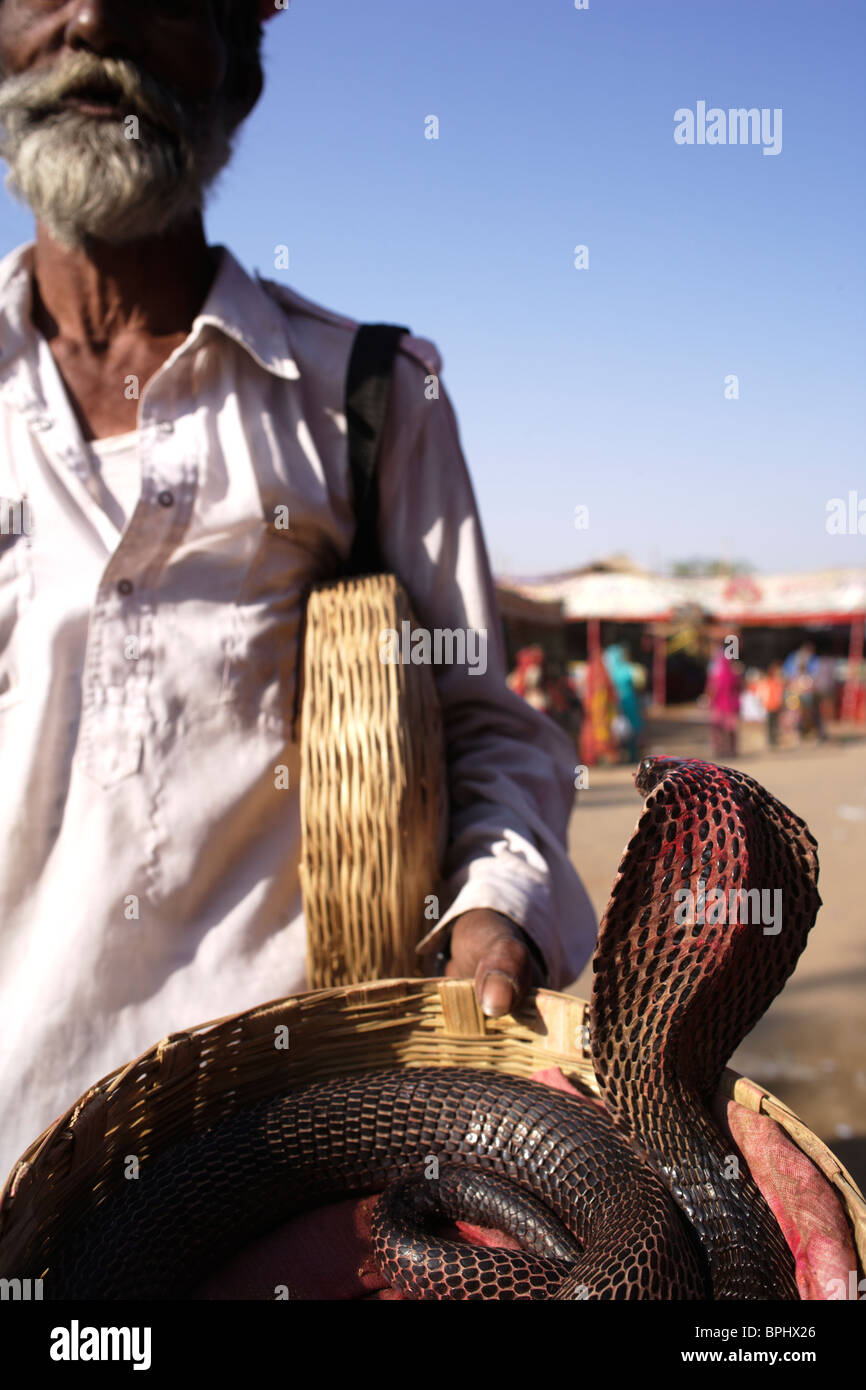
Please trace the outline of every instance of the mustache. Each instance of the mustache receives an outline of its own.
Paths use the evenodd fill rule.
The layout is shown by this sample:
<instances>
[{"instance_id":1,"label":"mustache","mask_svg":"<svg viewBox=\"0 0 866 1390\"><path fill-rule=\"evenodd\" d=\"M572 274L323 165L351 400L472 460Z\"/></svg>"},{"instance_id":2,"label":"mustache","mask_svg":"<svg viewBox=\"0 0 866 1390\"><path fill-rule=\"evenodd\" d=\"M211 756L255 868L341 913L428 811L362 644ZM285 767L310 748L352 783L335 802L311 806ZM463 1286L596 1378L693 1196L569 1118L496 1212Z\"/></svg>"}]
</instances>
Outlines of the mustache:
<instances>
[{"instance_id":1,"label":"mustache","mask_svg":"<svg viewBox=\"0 0 866 1390\"><path fill-rule=\"evenodd\" d=\"M141 115L147 120L176 134L189 134L193 125L191 114L168 87L125 59L104 57L81 51L49 69L5 76L0 84L0 119L14 111L18 123L25 128L35 124L58 108L65 114L65 109L59 105L69 96L97 93L122 107L128 103L130 114Z\"/></svg>"}]
</instances>

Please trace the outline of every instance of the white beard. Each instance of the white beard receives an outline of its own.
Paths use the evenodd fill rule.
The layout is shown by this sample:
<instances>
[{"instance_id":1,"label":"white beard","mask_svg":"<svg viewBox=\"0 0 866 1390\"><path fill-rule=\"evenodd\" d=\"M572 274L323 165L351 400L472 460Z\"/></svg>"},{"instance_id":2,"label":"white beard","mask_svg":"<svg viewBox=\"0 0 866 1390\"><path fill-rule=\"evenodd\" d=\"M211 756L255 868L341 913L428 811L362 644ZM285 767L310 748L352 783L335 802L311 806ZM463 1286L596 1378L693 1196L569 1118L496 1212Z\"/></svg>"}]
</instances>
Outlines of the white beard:
<instances>
[{"instance_id":1,"label":"white beard","mask_svg":"<svg viewBox=\"0 0 866 1390\"><path fill-rule=\"evenodd\" d=\"M8 190L22 199L57 240L71 247L84 247L90 238L117 245L160 234L203 208L205 191L228 162L232 152L232 135L225 106L199 120L166 89L125 61L101 58L82 52L52 70L8 77L0 83L0 154L10 168L5 181ZM48 113L38 110L59 100L73 84L90 80L101 73L123 88L122 104L129 116L97 117L69 108ZM138 138L126 138L136 125L129 117L138 117Z\"/></svg>"}]
</instances>

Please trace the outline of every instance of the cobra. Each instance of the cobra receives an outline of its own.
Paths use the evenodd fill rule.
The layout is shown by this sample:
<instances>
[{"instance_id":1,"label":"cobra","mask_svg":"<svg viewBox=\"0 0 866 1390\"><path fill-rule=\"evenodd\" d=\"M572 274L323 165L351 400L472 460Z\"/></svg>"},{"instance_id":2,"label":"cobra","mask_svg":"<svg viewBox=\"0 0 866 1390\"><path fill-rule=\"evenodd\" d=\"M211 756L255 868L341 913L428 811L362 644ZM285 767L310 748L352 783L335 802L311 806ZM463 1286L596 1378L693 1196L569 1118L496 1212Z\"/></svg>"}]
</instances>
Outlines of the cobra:
<instances>
[{"instance_id":1,"label":"cobra","mask_svg":"<svg viewBox=\"0 0 866 1390\"><path fill-rule=\"evenodd\" d=\"M797 1299L792 1256L766 1203L742 1163L732 1181L729 1146L711 1117L712 1101L728 1056L765 1011L794 968L820 906L816 845L803 822L747 774L696 760L655 757L643 760L634 781L646 801L617 873L595 951L591 1015L591 1054L605 1108L531 1081L482 1071L442 1068L378 1071L310 1085L240 1108L207 1130L175 1143L148 1161L140 1181L121 1184L62 1238L42 1273L45 1298L184 1298L221 1259L293 1214L338 1196L382 1191L373 1219L374 1252L388 1282L417 1298L714 1299ZM437 1235L443 1219L460 1217L495 1226L517 1236L522 1250L482 1249ZM782 927L767 934L746 909L752 889L782 891ZM677 910L683 888L699 903L738 890L733 914Z\"/></svg>"}]
</instances>

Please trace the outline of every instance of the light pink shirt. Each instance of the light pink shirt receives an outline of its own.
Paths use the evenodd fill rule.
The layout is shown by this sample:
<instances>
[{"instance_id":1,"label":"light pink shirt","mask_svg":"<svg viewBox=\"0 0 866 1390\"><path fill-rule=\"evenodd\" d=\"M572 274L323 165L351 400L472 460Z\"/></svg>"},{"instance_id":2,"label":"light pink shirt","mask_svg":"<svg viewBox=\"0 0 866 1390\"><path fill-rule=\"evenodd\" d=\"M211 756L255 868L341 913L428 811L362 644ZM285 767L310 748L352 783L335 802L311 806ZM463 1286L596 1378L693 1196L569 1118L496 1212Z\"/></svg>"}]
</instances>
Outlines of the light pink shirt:
<instances>
[{"instance_id":1,"label":"light pink shirt","mask_svg":"<svg viewBox=\"0 0 866 1390\"><path fill-rule=\"evenodd\" d=\"M122 532L94 481L94 466L48 344L30 322L32 242L0 261L0 1032L0 1180L22 1150L88 1086L168 1033L305 988L305 941L300 887L299 758L291 727L302 588L311 579L330 576L348 552L354 531L342 391L355 324L245 270L225 247L214 284L185 341L140 390L137 437L142 491ZM433 344L409 337L398 356L380 471L383 554L409 590L419 625L487 631L485 674L455 665L434 667L446 728L452 815L442 922L472 907L498 908L521 924L545 953L553 985L565 985L581 970L594 944L594 913L563 846L572 796L574 753L564 736L507 689L501 631L482 533L450 402L430 388L442 365Z\"/></svg>"}]
</instances>

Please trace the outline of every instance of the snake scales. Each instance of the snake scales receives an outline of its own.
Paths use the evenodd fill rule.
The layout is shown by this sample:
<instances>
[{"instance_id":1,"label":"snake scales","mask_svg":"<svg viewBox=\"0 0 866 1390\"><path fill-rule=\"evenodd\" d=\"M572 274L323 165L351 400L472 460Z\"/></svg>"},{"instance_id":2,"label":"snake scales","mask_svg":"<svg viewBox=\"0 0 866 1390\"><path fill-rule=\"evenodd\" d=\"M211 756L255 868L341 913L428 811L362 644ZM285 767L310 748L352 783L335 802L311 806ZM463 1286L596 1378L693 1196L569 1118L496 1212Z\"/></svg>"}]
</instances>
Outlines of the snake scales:
<instances>
[{"instance_id":1,"label":"snake scales","mask_svg":"<svg viewBox=\"0 0 866 1390\"><path fill-rule=\"evenodd\" d=\"M375 1257L390 1283L420 1298L797 1299L792 1258L770 1211L744 1166L732 1181L728 1143L711 1119L710 1109L725 1063L793 971L819 907L816 845L803 822L746 774L695 760L653 758L643 760L635 780L646 804L620 864L596 947L591 1014L592 1059L606 1109L533 1082L476 1070L428 1069L375 1072L308 1086L247 1106L149 1160L143 1181L124 1183L63 1236L43 1273L45 1298L182 1298L226 1255L296 1212L337 1196L386 1189L374 1213ZM782 922L764 930L742 907L700 914L700 895L718 887L727 908L730 890L782 890ZM522 1251L481 1249L437 1236L433 1222L460 1216L516 1234ZM698 904L684 922L677 888L690 889ZM433 1155L441 1166L439 1180L423 1176Z\"/></svg>"}]
</instances>

